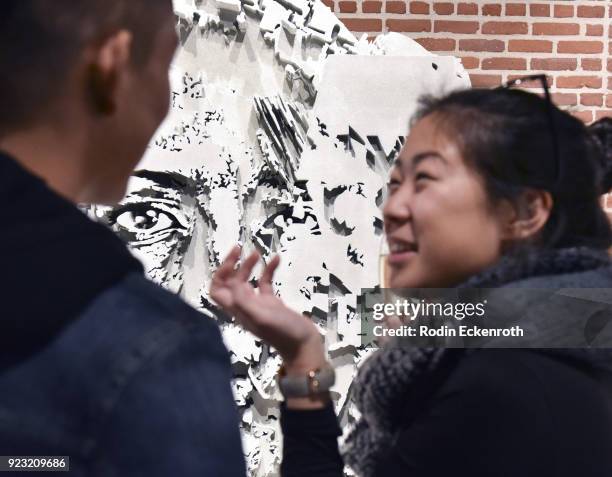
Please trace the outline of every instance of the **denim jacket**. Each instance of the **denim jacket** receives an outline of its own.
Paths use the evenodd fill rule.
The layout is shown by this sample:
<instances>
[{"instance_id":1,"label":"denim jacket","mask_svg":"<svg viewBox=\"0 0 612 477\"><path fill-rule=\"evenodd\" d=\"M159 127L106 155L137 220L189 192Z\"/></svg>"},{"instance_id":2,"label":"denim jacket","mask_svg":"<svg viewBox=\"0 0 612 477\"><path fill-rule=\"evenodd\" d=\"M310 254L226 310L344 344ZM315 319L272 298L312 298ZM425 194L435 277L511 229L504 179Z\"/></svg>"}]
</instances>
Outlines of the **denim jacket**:
<instances>
[{"instance_id":1,"label":"denim jacket","mask_svg":"<svg viewBox=\"0 0 612 477\"><path fill-rule=\"evenodd\" d=\"M245 476L245 470L238 425L238 416L230 385L231 373L229 355L223 344L217 324L192 309L178 298L135 273L102 294L75 320L38 353L1 373L0 378L0 455L19 455L70 456L70 476L118 476Z\"/></svg>"}]
</instances>

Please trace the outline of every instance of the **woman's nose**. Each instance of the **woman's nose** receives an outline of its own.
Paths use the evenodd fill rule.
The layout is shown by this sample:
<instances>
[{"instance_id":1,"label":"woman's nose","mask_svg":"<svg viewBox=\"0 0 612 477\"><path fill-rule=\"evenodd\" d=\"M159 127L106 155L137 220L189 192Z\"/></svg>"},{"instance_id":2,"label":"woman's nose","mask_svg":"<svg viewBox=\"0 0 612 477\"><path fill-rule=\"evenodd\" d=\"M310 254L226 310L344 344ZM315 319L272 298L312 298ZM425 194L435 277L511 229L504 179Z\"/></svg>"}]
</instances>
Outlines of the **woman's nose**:
<instances>
[{"instance_id":1,"label":"woman's nose","mask_svg":"<svg viewBox=\"0 0 612 477\"><path fill-rule=\"evenodd\" d=\"M383 207L383 215L385 222L403 222L409 220L411 217L411 207L412 195L407 187L399 187L394 193L389 195Z\"/></svg>"}]
</instances>

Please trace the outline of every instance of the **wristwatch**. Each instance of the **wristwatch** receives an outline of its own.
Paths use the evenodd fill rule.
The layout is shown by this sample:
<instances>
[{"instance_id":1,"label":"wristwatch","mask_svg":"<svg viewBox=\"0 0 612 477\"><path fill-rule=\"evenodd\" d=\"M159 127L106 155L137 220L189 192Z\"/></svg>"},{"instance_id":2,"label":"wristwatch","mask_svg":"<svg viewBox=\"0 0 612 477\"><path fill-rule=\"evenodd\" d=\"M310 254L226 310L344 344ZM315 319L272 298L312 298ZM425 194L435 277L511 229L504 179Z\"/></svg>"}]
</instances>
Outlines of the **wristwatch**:
<instances>
[{"instance_id":1,"label":"wristwatch","mask_svg":"<svg viewBox=\"0 0 612 477\"><path fill-rule=\"evenodd\" d=\"M294 397L306 397L329 391L335 382L335 373L334 368L328 364L322 367L313 370L304 375L287 375L284 366L281 366L277 375L277 379L281 393L285 398Z\"/></svg>"}]
</instances>

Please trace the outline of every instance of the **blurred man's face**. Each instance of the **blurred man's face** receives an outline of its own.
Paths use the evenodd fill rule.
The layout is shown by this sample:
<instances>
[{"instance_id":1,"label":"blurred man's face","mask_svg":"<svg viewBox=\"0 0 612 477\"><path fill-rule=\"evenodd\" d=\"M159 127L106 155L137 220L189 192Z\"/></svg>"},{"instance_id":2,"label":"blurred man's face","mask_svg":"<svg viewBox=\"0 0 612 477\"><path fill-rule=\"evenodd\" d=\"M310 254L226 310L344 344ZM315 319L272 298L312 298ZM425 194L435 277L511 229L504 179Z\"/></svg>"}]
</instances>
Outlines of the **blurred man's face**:
<instances>
[{"instance_id":1,"label":"blurred man's face","mask_svg":"<svg viewBox=\"0 0 612 477\"><path fill-rule=\"evenodd\" d=\"M164 17L160 23L162 26L155 37L147 60L144 65L130 65L124 76L123 86L118 88L117 99L117 109L113 119L113 124L107 138L108 143L102 147L105 152L112 151L110 156L97 158L105 164L104 185L108 203L116 203L124 196L128 179L144 153L149 142L168 112L170 103L169 69L178 44L171 2L168 2L167 11L163 13Z\"/></svg>"}]
</instances>

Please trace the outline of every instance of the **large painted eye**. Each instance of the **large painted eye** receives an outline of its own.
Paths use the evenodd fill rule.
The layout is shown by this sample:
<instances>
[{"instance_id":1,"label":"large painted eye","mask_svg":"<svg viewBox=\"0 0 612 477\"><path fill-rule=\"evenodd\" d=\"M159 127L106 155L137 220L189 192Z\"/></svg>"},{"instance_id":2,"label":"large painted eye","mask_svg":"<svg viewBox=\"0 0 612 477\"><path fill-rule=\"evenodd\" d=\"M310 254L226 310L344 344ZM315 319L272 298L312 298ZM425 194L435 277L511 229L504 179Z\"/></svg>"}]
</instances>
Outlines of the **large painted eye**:
<instances>
[{"instance_id":1,"label":"large painted eye","mask_svg":"<svg viewBox=\"0 0 612 477\"><path fill-rule=\"evenodd\" d=\"M165 239L172 233L178 231L186 231L187 227L180 222L176 215L180 215L180 211L171 211L169 207L164 204L155 204L144 202L143 203L125 204L116 209L112 215L111 220L112 225L121 237L136 246L150 244Z\"/></svg>"},{"instance_id":2,"label":"large painted eye","mask_svg":"<svg viewBox=\"0 0 612 477\"><path fill-rule=\"evenodd\" d=\"M116 220L116 224L129 232L136 233L146 231L149 233L155 233L161 230L165 230L172 225L172 220L168 214L151 208L143 214L139 211L127 211L118 216Z\"/></svg>"}]
</instances>

